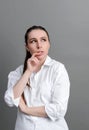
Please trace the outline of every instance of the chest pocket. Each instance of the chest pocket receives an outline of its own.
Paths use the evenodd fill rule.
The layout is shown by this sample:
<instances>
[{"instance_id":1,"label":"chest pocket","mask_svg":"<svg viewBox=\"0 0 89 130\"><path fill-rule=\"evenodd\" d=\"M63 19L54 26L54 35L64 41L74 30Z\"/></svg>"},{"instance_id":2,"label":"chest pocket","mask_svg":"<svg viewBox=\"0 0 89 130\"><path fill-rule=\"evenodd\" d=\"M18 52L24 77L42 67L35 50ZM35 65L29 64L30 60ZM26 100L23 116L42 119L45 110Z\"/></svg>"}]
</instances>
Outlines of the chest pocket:
<instances>
[{"instance_id":1,"label":"chest pocket","mask_svg":"<svg viewBox=\"0 0 89 130\"><path fill-rule=\"evenodd\" d=\"M45 81L41 83L40 84L40 97L41 101L45 102L43 103L49 103L47 102L51 101L51 95L52 97L51 93L52 85L50 82L45 82Z\"/></svg>"}]
</instances>

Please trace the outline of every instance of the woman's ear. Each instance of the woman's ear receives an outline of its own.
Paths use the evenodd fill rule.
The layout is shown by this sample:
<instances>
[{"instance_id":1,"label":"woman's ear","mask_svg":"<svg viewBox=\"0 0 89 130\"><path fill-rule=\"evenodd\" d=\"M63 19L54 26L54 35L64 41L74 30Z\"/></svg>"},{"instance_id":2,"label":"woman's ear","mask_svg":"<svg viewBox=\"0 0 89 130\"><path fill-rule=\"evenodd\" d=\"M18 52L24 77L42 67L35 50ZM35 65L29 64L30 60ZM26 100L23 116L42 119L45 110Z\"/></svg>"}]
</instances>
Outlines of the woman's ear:
<instances>
[{"instance_id":1,"label":"woman's ear","mask_svg":"<svg viewBox=\"0 0 89 130\"><path fill-rule=\"evenodd\" d=\"M25 45L26 50L29 51L28 47L29 46Z\"/></svg>"}]
</instances>

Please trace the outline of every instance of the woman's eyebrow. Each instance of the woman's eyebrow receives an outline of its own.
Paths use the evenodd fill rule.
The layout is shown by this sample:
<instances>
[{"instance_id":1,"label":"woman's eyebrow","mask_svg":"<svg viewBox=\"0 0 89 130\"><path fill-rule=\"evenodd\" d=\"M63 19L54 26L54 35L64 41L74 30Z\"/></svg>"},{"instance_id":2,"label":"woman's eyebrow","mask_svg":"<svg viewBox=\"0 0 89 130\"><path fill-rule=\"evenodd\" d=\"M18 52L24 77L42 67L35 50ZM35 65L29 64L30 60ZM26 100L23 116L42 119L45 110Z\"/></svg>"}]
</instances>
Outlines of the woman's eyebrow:
<instances>
[{"instance_id":1,"label":"woman's eyebrow","mask_svg":"<svg viewBox=\"0 0 89 130\"><path fill-rule=\"evenodd\" d=\"M31 38L28 40L36 40L36 38Z\"/></svg>"},{"instance_id":2,"label":"woman's eyebrow","mask_svg":"<svg viewBox=\"0 0 89 130\"><path fill-rule=\"evenodd\" d=\"M41 38L46 38L44 39L48 38L46 36L42 36Z\"/></svg>"},{"instance_id":3,"label":"woman's eyebrow","mask_svg":"<svg viewBox=\"0 0 89 130\"><path fill-rule=\"evenodd\" d=\"M30 38L29 40L36 40L38 38L32 37L34 38ZM44 36L43 36L39 38L42 38L40 39L45 38L46 39L48 37Z\"/></svg>"}]
</instances>

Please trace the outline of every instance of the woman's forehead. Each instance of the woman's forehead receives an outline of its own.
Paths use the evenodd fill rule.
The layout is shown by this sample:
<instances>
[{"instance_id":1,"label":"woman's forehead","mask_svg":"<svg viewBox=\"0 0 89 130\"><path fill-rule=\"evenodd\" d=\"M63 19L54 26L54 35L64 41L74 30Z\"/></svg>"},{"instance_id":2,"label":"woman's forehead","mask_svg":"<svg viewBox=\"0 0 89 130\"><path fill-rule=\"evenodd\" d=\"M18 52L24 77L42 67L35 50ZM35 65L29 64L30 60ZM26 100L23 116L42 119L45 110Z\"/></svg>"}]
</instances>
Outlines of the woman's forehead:
<instances>
[{"instance_id":1,"label":"woman's forehead","mask_svg":"<svg viewBox=\"0 0 89 130\"><path fill-rule=\"evenodd\" d=\"M28 34L29 38L36 38L43 37L47 37L47 35L45 31L40 29L37 29L33 30Z\"/></svg>"}]
</instances>

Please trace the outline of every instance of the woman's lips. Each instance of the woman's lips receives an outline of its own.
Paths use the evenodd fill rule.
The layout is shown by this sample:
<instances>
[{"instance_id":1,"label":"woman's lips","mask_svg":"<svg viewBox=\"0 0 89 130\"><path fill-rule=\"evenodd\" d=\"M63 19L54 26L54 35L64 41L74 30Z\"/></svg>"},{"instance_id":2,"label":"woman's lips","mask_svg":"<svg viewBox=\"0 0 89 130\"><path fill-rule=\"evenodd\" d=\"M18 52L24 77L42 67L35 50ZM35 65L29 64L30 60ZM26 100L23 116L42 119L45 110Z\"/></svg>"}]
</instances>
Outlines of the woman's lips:
<instances>
[{"instance_id":1,"label":"woman's lips","mask_svg":"<svg viewBox=\"0 0 89 130\"><path fill-rule=\"evenodd\" d=\"M40 52L37 52L36 56L39 56L43 55L44 52L42 51L38 51Z\"/></svg>"}]
</instances>

